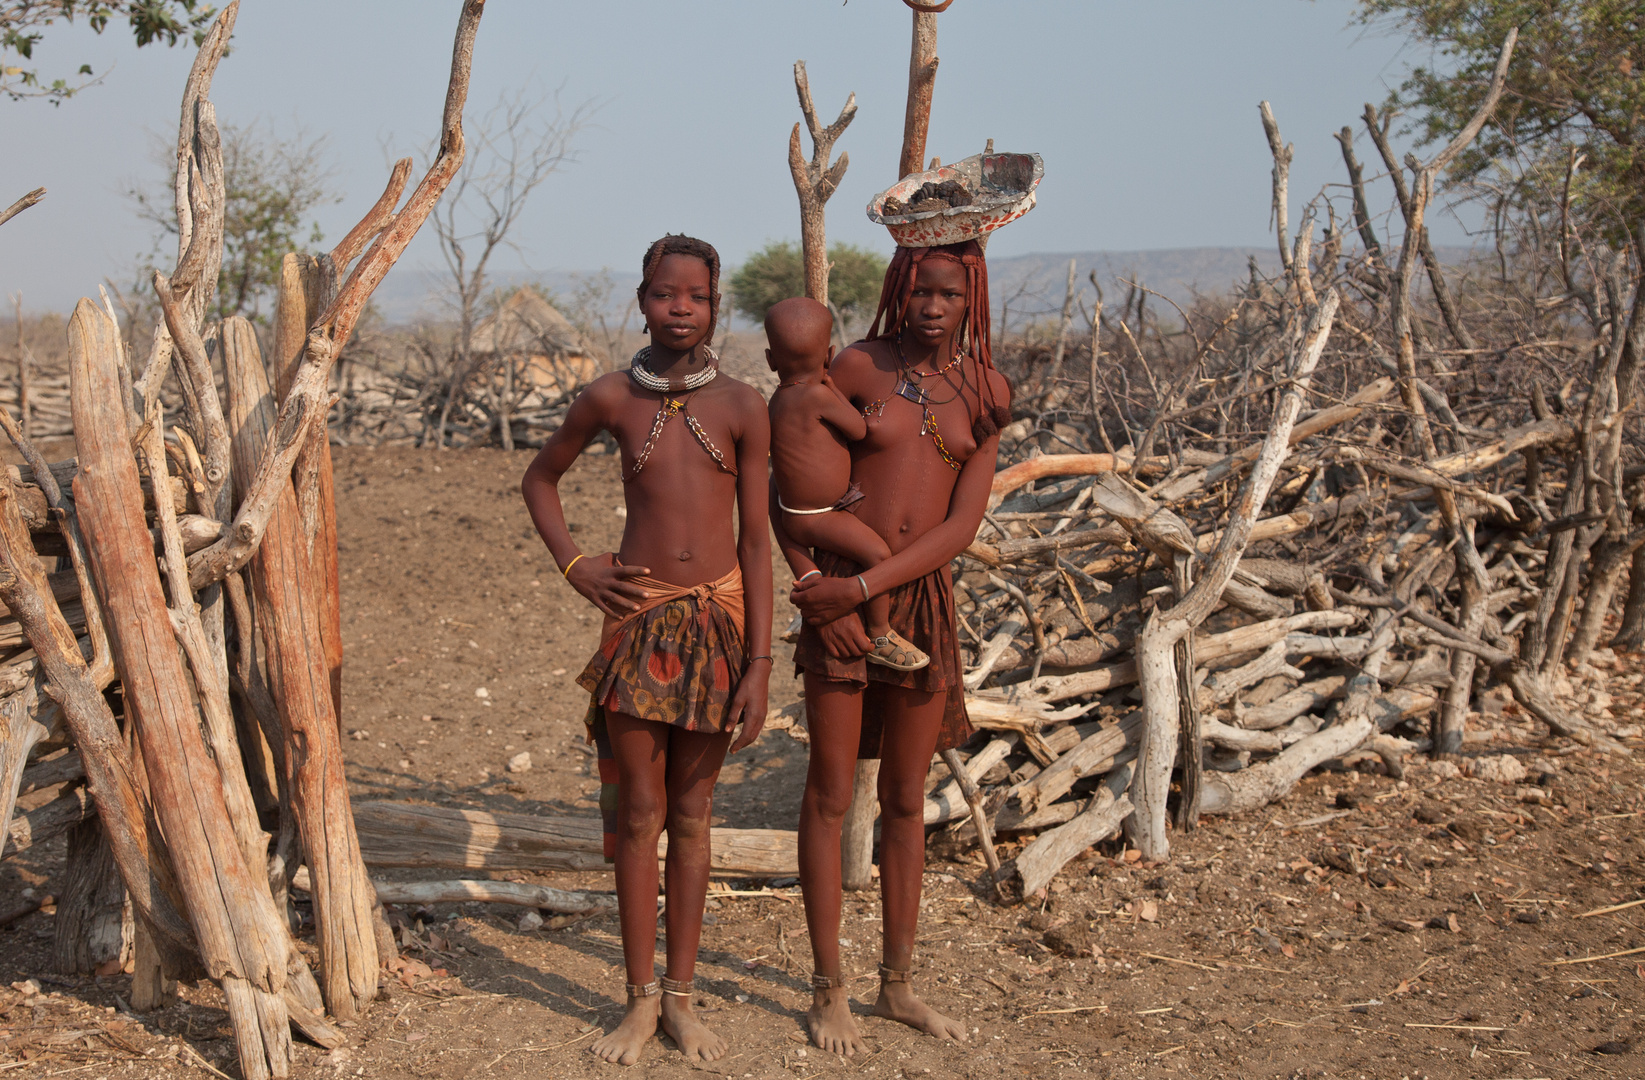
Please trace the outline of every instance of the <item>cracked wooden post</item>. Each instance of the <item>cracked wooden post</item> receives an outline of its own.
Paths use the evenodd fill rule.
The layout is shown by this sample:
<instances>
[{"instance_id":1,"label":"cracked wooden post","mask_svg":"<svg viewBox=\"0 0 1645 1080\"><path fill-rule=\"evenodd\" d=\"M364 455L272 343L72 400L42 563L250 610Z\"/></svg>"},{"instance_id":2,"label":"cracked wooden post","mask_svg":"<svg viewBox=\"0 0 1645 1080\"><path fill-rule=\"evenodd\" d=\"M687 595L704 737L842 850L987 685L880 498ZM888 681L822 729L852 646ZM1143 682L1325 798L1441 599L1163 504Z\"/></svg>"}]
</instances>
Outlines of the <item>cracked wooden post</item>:
<instances>
[{"instance_id":1,"label":"cracked wooden post","mask_svg":"<svg viewBox=\"0 0 1645 1080\"><path fill-rule=\"evenodd\" d=\"M152 807L176 869L177 880L207 972L222 987L235 1033L242 1072L251 1080L288 1074L291 1052L285 990L287 955L282 917L275 909L260 870L248 866L224 797L222 780L203 739L190 685L168 613L143 512L142 488L126 429L127 407L119 382L117 329L88 300L79 302L69 326L71 398L80 464L73 486L101 596L129 714L135 723L152 794Z\"/></svg>"},{"instance_id":2,"label":"cracked wooden post","mask_svg":"<svg viewBox=\"0 0 1645 1080\"><path fill-rule=\"evenodd\" d=\"M340 588L333 472L328 426L323 422L314 424L308 441L298 458L293 478L313 573L312 577L320 614L320 634L329 677L334 713L340 726L343 648L341 635ZM335 289L335 261L289 252L282 260L271 365L276 404L283 402L302 357L308 331Z\"/></svg>"},{"instance_id":3,"label":"cracked wooden post","mask_svg":"<svg viewBox=\"0 0 1645 1080\"><path fill-rule=\"evenodd\" d=\"M841 845L842 888L849 891L863 891L873 887L873 860L874 826L878 816L877 783L880 761L876 759L859 759L855 767L852 798L842 824Z\"/></svg>"},{"instance_id":4,"label":"cracked wooden post","mask_svg":"<svg viewBox=\"0 0 1645 1080\"><path fill-rule=\"evenodd\" d=\"M373 899L354 830L325 654L321 639L319 594L292 484L287 481L250 565L256 613L268 662L268 677L284 733L285 784L311 880L320 963L319 978L328 1008L338 1019L353 1019L377 995L379 962L372 924ZM235 484L238 489L256 477L273 423L275 407L252 326L242 318L231 318L223 323L222 335Z\"/></svg>"}]
</instances>

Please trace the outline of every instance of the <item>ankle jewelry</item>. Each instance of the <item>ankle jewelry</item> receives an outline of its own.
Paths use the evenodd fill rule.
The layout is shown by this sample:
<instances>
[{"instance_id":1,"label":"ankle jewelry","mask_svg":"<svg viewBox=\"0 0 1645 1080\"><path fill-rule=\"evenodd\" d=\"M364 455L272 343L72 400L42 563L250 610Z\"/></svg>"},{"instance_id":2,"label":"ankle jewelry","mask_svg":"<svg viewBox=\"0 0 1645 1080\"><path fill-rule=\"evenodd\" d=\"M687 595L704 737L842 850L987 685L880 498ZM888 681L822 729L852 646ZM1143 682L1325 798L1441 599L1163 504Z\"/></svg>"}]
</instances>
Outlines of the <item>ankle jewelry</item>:
<instances>
[{"instance_id":1,"label":"ankle jewelry","mask_svg":"<svg viewBox=\"0 0 1645 1080\"><path fill-rule=\"evenodd\" d=\"M911 971L892 969L881 963L878 968L879 977L882 983L909 983L911 978Z\"/></svg>"},{"instance_id":2,"label":"ankle jewelry","mask_svg":"<svg viewBox=\"0 0 1645 1080\"><path fill-rule=\"evenodd\" d=\"M812 989L817 990L828 990L842 987L846 981L843 976L830 977L817 973L813 973L810 978Z\"/></svg>"},{"instance_id":3,"label":"ankle jewelry","mask_svg":"<svg viewBox=\"0 0 1645 1080\"><path fill-rule=\"evenodd\" d=\"M662 992L671 996L684 997L688 998L692 995L694 987L694 979L681 980L674 980L664 975L659 981Z\"/></svg>"},{"instance_id":4,"label":"ankle jewelry","mask_svg":"<svg viewBox=\"0 0 1645 1080\"><path fill-rule=\"evenodd\" d=\"M628 998L645 998L657 996L660 991L660 981L655 979L647 983L643 984L625 983Z\"/></svg>"}]
</instances>

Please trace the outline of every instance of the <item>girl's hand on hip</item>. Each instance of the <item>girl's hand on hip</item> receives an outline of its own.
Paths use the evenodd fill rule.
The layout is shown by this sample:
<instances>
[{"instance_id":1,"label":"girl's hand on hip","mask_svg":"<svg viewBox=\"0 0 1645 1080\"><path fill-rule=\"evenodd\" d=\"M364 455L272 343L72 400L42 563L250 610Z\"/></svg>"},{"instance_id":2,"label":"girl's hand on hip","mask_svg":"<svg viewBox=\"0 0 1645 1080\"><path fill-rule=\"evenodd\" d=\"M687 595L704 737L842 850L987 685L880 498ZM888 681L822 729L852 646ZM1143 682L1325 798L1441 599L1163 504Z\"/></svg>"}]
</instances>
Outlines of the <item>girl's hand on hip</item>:
<instances>
[{"instance_id":1,"label":"girl's hand on hip","mask_svg":"<svg viewBox=\"0 0 1645 1080\"><path fill-rule=\"evenodd\" d=\"M566 577L569 584L603 613L614 618L622 618L634 612L649 595L645 587L636 580L649 576L649 567L626 566L619 563L614 553L580 558L575 561Z\"/></svg>"}]
</instances>

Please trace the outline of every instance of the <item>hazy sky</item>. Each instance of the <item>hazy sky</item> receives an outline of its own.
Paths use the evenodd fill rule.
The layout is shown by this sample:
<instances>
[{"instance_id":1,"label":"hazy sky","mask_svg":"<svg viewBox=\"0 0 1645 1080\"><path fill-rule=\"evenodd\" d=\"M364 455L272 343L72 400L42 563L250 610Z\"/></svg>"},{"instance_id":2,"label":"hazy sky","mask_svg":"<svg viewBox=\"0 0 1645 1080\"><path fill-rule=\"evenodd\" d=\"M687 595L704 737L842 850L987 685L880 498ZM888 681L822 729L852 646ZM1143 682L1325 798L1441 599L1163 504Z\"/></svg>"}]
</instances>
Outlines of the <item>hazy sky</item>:
<instances>
[{"instance_id":1,"label":"hazy sky","mask_svg":"<svg viewBox=\"0 0 1645 1080\"><path fill-rule=\"evenodd\" d=\"M1286 138L1296 144L1291 220L1322 186L1343 178L1335 131L1385 94L1416 55L1396 39L1352 25L1353 4L1336 0L958 0L939 22L939 71L928 152L952 161L984 147L1041 152L1046 162L1038 209L997 235L991 254L1269 244L1269 160L1256 103L1271 100ZM828 211L830 237L890 250L889 238L862 213L870 196L894 180L907 76L910 14L898 0L708 0L704 3L490 0L478 37L469 115L477 116L509 89L559 90L563 105L598 102L594 123L577 140L578 159L537 192L499 269L635 269L647 242L666 231L687 231L714 242L732 265L770 239L798 236L798 211L786 163L786 135L798 117L791 63L805 58L819 110L831 120L852 90L861 110L837 148L850 153L850 168ZM134 181L155 179L154 136L171 140L192 48L134 47L123 25L96 37L83 27L57 26L35 53L45 75L67 74L84 61L107 77L62 105L0 101L7 156L5 203L36 185L51 189L45 201L1 229L0 290L22 293L29 309L65 309L107 275L124 282L152 240L123 193ZM382 190L387 155L419 151L437 130L459 0L244 0L231 55L222 62L212 94L220 122L328 136L326 154L341 201L315 213L328 242L338 239ZM426 235L414 242L402 265L433 267L439 257ZM1463 242L1459 226L1436 219L1436 242ZM1379 206L1390 198L1385 181L1372 195ZM1361 160L1377 157L1361 134Z\"/></svg>"}]
</instances>

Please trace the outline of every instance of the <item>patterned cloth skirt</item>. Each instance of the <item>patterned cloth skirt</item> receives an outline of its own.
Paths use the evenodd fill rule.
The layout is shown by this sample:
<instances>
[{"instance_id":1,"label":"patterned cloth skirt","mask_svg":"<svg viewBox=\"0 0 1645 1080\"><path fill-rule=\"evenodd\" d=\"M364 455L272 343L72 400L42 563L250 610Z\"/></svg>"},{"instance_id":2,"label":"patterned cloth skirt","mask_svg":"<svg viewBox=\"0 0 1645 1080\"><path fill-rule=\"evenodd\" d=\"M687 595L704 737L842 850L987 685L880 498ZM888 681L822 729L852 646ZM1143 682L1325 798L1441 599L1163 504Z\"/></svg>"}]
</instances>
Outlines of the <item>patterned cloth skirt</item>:
<instances>
[{"instance_id":1,"label":"patterned cloth skirt","mask_svg":"<svg viewBox=\"0 0 1645 1080\"><path fill-rule=\"evenodd\" d=\"M867 689L858 754L861 759L879 758L883 720L875 703L874 686L887 685L942 694L947 698L936 750L954 749L969 739L973 732L965 705L952 579L948 566L891 590L890 627L932 657L929 666L915 671L901 671L868 663L862 657L842 661L829 654L816 627L803 625L795 651L796 672L809 672L825 679L850 683ZM832 552L815 551L815 563L826 576L850 577L861 571L855 563Z\"/></svg>"},{"instance_id":2,"label":"patterned cloth skirt","mask_svg":"<svg viewBox=\"0 0 1645 1080\"><path fill-rule=\"evenodd\" d=\"M617 770L605 716L612 712L699 732L716 733L728 731L728 705L746 665L744 638L730 612L713 599L689 595L660 604L628 621L601 646L575 681L592 695L586 725L598 755L605 858L614 859L617 822Z\"/></svg>"}]
</instances>

